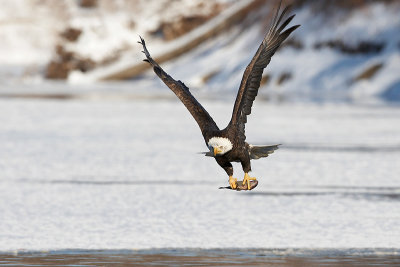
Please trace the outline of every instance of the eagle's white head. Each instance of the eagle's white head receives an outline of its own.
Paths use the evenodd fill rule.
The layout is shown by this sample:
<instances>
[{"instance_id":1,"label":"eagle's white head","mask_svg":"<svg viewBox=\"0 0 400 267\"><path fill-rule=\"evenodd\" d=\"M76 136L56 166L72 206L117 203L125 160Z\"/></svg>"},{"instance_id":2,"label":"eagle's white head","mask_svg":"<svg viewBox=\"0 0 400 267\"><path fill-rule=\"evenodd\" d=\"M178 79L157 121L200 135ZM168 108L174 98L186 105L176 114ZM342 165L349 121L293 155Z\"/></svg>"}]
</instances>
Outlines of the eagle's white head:
<instances>
[{"instance_id":1,"label":"eagle's white head","mask_svg":"<svg viewBox=\"0 0 400 267\"><path fill-rule=\"evenodd\" d=\"M212 137L208 142L208 147L210 151L214 156L221 155L222 155L230 151L233 147L232 143L228 138L220 137Z\"/></svg>"}]
</instances>

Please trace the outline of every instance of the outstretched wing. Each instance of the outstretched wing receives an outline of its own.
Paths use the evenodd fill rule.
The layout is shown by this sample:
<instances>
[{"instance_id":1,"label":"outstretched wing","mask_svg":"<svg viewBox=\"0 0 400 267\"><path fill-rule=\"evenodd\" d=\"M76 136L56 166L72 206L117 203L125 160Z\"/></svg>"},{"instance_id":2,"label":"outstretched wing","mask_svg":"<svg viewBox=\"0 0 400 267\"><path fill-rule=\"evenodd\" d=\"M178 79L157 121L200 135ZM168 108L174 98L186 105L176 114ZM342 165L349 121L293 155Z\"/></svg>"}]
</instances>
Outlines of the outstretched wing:
<instances>
[{"instance_id":1,"label":"outstretched wing","mask_svg":"<svg viewBox=\"0 0 400 267\"><path fill-rule=\"evenodd\" d=\"M245 70L237 96L234 106L232 117L228 127L233 128L236 132L240 141L244 141L246 139L245 132L245 124L247 121L247 115L251 114L251 109L259 88L264 68L268 65L272 57L282 43L299 25L294 26L282 32L285 28L288 25L295 15L293 15L288 18L282 23L281 22L286 13L289 9L289 7L285 8L279 16L280 4L274 18L271 26L266 36L262 42L253 58Z\"/></svg>"},{"instance_id":2,"label":"outstretched wing","mask_svg":"<svg viewBox=\"0 0 400 267\"><path fill-rule=\"evenodd\" d=\"M148 51L146 47L144 39L140 37L141 41L139 42L143 47L143 52L146 56L145 61L151 64L155 72L160 78L176 95L186 107L189 111L198 124L200 128L205 139L208 139L208 135L213 132L220 130L209 114L190 92L188 87L186 87L184 83L178 80L178 81L175 80L170 76L153 60Z\"/></svg>"}]
</instances>

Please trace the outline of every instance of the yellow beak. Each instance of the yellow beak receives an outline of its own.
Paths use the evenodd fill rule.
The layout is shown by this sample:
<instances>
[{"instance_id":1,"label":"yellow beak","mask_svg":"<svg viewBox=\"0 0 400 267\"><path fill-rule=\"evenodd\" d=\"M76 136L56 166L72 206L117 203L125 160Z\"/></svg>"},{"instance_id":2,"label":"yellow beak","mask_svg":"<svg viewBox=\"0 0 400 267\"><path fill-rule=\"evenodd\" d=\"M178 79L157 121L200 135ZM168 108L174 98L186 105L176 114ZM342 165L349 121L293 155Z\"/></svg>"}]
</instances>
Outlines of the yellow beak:
<instances>
[{"instance_id":1,"label":"yellow beak","mask_svg":"<svg viewBox=\"0 0 400 267\"><path fill-rule=\"evenodd\" d=\"M214 147L214 156L215 156L220 153L222 152L218 147Z\"/></svg>"}]
</instances>

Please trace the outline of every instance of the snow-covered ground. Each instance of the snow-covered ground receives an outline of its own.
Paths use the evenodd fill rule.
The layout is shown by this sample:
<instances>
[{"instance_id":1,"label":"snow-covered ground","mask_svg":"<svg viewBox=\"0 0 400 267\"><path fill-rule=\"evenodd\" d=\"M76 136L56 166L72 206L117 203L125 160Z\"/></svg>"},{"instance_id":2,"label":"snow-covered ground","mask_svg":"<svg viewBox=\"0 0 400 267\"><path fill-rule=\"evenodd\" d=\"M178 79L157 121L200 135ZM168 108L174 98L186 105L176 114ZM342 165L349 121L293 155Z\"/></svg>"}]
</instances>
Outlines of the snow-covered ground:
<instances>
[{"instance_id":1,"label":"snow-covered ground","mask_svg":"<svg viewBox=\"0 0 400 267\"><path fill-rule=\"evenodd\" d=\"M190 115L178 101L157 99L132 100L63 100L4 99L0 100L0 214L0 251L77 249L207 248L399 248L400 240L400 178L400 109L383 106L364 106L337 104L273 104L257 100L247 126L248 142L255 144L283 143L282 147L268 158L253 162L253 175L259 179L259 186L251 192L240 192L218 189L227 185L227 176L214 160L195 153L206 150L200 131ZM229 121L234 95L227 95L227 101L200 99L221 127ZM234 165L237 177L241 179L243 175L239 165Z\"/></svg>"}]
</instances>

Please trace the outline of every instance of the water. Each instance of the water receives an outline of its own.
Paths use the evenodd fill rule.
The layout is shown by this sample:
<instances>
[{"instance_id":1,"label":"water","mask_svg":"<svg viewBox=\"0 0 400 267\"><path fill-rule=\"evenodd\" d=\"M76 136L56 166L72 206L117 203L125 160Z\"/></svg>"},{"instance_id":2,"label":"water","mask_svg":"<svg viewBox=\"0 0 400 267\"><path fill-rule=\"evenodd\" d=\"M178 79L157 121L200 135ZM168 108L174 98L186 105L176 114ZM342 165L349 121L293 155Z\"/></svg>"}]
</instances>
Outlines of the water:
<instances>
[{"instance_id":1,"label":"water","mask_svg":"<svg viewBox=\"0 0 400 267\"><path fill-rule=\"evenodd\" d=\"M270 249L237 250L221 249L207 250L185 249L167 249L163 250L141 250L137 251L127 250L69 250L46 252L24 252L16 254L6 254L0 255L0 265L5 266L44 266L48 265L67 266L143 266L149 265L154 266L174 266L179 265L202 266L321 266L396 266L400 265L400 251L387 249L337 250Z\"/></svg>"}]
</instances>

